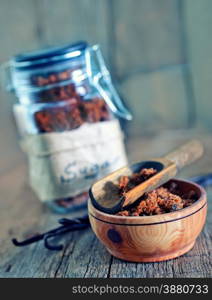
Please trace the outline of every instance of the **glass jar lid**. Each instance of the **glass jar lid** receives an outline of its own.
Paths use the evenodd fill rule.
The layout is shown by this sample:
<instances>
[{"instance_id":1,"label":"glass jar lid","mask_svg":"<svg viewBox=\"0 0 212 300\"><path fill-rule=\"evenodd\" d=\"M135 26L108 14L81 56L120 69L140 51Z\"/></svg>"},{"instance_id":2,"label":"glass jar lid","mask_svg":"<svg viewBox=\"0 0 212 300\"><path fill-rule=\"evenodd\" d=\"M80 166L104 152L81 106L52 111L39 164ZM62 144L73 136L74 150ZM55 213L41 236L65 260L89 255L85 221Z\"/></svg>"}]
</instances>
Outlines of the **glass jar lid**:
<instances>
[{"instance_id":1,"label":"glass jar lid","mask_svg":"<svg viewBox=\"0 0 212 300\"><path fill-rule=\"evenodd\" d=\"M34 69L35 68L42 67L69 60L74 58L78 58L84 51L88 45L85 41L79 41L79 42L72 44L67 44L63 46L59 47L50 47L39 50L19 54L13 57L10 61L10 66L18 71Z\"/></svg>"}]
</instances>

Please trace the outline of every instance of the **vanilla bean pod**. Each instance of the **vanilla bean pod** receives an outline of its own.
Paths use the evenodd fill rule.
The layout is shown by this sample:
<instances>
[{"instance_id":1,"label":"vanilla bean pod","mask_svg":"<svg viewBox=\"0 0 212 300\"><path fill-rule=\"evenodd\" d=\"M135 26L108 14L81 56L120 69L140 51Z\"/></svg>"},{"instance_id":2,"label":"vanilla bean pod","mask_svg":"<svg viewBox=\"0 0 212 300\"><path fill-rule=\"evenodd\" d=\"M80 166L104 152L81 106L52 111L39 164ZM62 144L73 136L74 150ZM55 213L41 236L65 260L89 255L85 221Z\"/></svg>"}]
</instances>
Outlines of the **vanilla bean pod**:
<instances>
[{"instance_id":1,"label":"vanilla bean pod","mask_svg":"<svg viewBox=\"0 0 212 300\"><path fill-rule=\"evenodd\" d=\"M58 244L60 245L53 245L48 241L53 238L75 230L79 230L87 228L90 226L88 215L82 216L84 217L74 219L62 218L58 220L58 223L62 225L45 233L33 235L34 236L22 241L21 242L14 238L12 241L15 246L24 246L29 245L33 243L35 243L41 240L44 240L44 245L47 249L52 250L62 250L63 246L64 245ZM212 173L202 175L191 178L192 181L197 183L201 185L206 188L212 185Z\"/></svg>"},{"instance_id":2,"label":"vanilla bean pod","mask_svg":"<svg viewBox=\"0 0 212 300\"><path fill-rule=\"evenodd\" d=\"M63 218L58 220L58 223L63 225L58 227L47 232L41 234L37 234L34 236L22 241L18 241L17 239L13 238L12 241L15 246L24 246L29 245L33 243L35 243L41 240L44 240L44 245L47 249L52 250L62 250L63 246L64 245L54 245L49 242L50 239L60 236L64 234L75 230L79 230L87 228L90 225L88 215L84 215L86 216L80 218L72 219Z\"/></svg>"}]
</instances>

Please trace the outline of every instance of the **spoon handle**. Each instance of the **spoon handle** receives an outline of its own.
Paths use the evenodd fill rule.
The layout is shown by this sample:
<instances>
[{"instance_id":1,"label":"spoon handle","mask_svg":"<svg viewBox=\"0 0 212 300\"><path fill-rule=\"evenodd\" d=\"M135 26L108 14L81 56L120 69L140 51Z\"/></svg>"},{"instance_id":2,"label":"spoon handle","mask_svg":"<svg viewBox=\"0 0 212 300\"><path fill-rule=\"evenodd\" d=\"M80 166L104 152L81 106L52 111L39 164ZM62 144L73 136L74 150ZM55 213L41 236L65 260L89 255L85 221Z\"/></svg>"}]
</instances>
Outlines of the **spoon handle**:
<instances>
[{"instance_id":1,"label":"spoon handle","mask_svg":"<svg viewBox=\"0 0 212 300\"><path fill-rule=\"evenodd\" d=\"M164 158L169 160L175 163L178 170L184 167L185 166L190 164L195 161L202 156L203 152L203 146L200 141L196 140L190 140L190 141L173 151L167 154Z\"/></svg>"}]
</instances>

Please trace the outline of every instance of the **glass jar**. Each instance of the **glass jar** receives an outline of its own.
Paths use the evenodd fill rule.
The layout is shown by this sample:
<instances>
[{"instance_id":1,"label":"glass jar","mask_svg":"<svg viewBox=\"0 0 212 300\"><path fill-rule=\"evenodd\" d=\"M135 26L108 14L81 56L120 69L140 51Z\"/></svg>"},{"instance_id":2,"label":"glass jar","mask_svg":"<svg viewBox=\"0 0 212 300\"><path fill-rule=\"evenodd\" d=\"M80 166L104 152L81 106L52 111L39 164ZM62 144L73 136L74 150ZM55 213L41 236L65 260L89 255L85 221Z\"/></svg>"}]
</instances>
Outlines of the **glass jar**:
<instances>
[{"instance_id":1,"label":"glass jar","mask_svg":"<svg viewBox=\"0 0 212 300\"><path fill-rule=\"evenodd\" d=\"M7 72L9 77L7 88L15 93L19 101L14 107L14 112L19 131L22 139L35 135L39 136L74 131L86 124L98 124L102 122L108 122L120 117L129 120L131 119L131 115L122 103L122 102L113 86L109 72L106 67L100 50L98 45L90 47L86 42L78 42L78 43L61 47L44 49L39 51L22 54L16 56L11 59L7 67L9 72ZM57 212L65 213L85 205L88 197L88 185L85 190L81 190L80 193L64 197L53 199L49 199L46 203Z\"/></svg>"}]
</instances>

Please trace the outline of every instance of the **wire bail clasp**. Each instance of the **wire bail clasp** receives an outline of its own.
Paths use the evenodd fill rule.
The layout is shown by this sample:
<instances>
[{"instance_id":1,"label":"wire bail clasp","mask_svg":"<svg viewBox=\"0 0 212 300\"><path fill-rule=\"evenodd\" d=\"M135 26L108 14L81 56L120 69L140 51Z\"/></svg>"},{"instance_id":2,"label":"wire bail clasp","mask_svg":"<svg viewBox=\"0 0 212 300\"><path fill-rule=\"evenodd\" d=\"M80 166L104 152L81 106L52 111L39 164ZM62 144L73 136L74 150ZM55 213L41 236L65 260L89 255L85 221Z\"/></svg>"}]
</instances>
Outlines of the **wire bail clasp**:
<instances>
[{"instance_id":1,"label":"wire bail clasp","mask_svg":"<svg viewBox=\"0 0 212 300\"><path fill-rule=\"evenodd\" d=\"M111 78L110 74L107 68L99 46L100 45L94 45L94 46L87 48L85 52L86 68L87 73L90 84L94 86L102 96L105 100L112 112L121 118L128 120L132 120L132 116L128 109L124 105L113 84Z\"/></svg>"}]
</instances>

